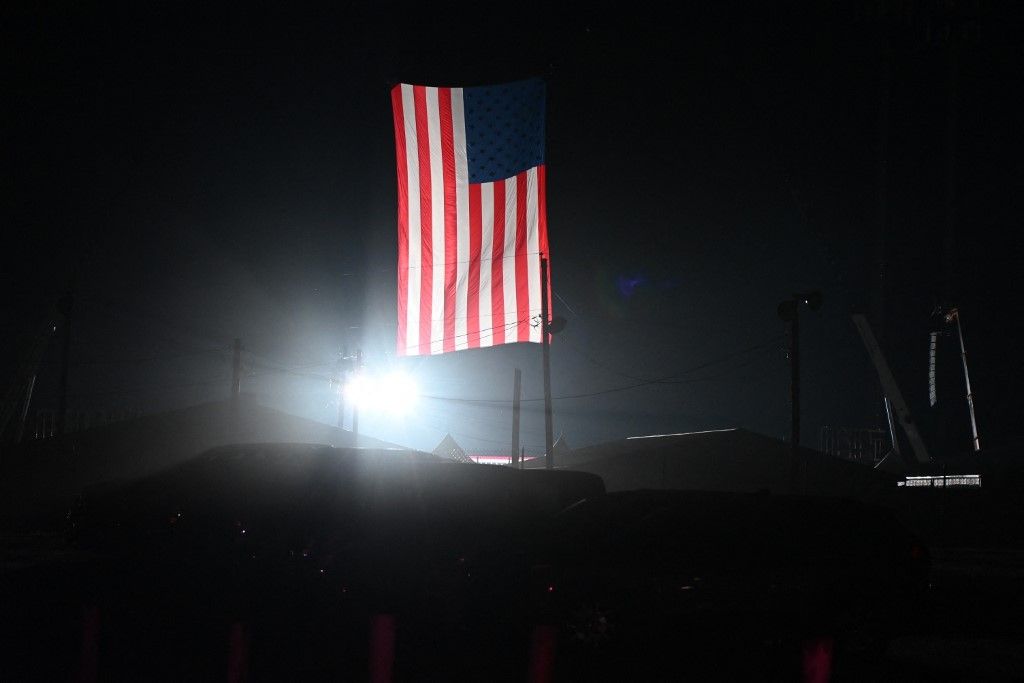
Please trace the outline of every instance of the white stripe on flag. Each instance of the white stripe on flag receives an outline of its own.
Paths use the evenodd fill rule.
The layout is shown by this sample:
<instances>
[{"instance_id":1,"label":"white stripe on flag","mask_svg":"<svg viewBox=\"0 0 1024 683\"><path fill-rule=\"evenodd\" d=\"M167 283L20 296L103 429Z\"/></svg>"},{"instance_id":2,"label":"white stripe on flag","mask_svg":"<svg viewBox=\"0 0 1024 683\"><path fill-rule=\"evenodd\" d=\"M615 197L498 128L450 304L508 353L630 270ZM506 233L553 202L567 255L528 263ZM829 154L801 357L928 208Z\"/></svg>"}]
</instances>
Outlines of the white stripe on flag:
<instances>
[{"instance_id":1,"label":"white stripe on flag","mask_svg":"<svg viewBox=\"0 0 1024 683\"><path fill-rule=\"evenodd\" d=\"M468 168L463 101L463 90L459 88L452 88L452 112L456 192L457 242L456 301L455 324L455 349L468 349L467 331L469 262L469 219Z\"/></svg>"},{"instance_id":2,"label":"white stripe on flag","mask_svg":"<svg viewBox=\"0 0 1024 683\"><path fill-rule=\"evenodd\" d=\"M406 354L418 354L419 332L421 244L419 153L416 126L413 86L403 84L401 88L403 113L406 142L408 222L408 256L409 274L407 280L408 290L406 312Z\"/></svg>"},{"instance_id":3,"label":"white stripe on flag","mask_svg":"<svg viewBox=\"0 0 1024 683\"><path fill-rule=\"evenodd\" d=\"M481 183L481 224L482 230L480 262L479 322L480 334L479 347L493 346L493 328L494 324L491 293L492 289L492 262L494 231L494 187L492 182Z\"/></svg>"},{"instance_id":4,"label":"white stripe on flag","mask_svg":"<svg viewBox=\"0 0 1024 683\"><path fill-rule=\"evenodd\" d=\"M528 278L530 330L529 337L531 342L542 342L541 331L541 325L534 325L535 320L541 315L541 293L539 239L539 204L537 168L532 166L527 173L527 209L526 213L527 241L526 257L528 261L527 273Z\"/></svg>"},{"instance_id":5,"label":"white stripe on flag","mask_svg":"<svg viewBox=\"0 0 1024 683\"><path fill-rule=\"evenodd\" d=\"M429 347L423 346L421 353L428 349L430 354L443 353L445 270L445 228L444 217L445 197L439 109L439 95L437 87L426 87L426 102L430 168L431 194L432 278L431 318ZM427 340L420 340L424 344Z\"/></svg>"},{"instance_id":6,"label":"white stripe on flag","mask_svg":"<svg viewBox=\"0 0 1024 683\"><path fill-rule=\"evenodd\" d=\"M517 227L517 184L516 175L503 181L505 185L505 227L502 266L505 321L505 342L515 341L518 333L518 327L516 323L518 316L516 293L516 269L515 246Z\"/></svg>"}]
</instances>

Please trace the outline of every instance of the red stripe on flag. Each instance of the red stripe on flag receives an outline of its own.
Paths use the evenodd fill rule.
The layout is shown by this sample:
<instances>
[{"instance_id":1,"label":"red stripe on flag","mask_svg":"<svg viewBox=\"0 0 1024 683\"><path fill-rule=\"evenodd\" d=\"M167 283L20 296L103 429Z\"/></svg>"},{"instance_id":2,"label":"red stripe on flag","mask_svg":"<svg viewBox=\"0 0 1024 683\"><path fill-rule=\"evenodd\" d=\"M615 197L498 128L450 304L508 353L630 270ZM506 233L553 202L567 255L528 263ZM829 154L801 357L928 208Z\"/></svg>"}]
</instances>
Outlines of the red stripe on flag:
<instances>
[{"instance_id":1,"label":"red stripe on flag","mask_svg":"<svg viewBox=\"0 0 1024 683\"><path fill-rule=\"evenodd\" d=\"M481 188L479 184L471 183L469 187L468 199L469 203L469 256L467 320L467 341L470 348L476 348L480 346L480 320L479 316L480 292L480 279L482 236L482 221Z\"/></svg>"},{"instance_id":2,"label":"red stripe on flag","mask_svg":"<svg viewBox=\"0 0 1024 683\"><path fill-rule=\"evenodd\" d=\"M492 307L493 345L505 344L505 321L503 275L505 219L506 211L505 184L502 180L492 183L494 190L494 199L493 204L494 218L492 260Z\"/></svg>"},{"instance_id":3,"label":"red stripe on flag","mask_svg":"<svg viewBox=\"0 0 1024 683\"><path fill-rule=\"evenodd\" d=\"M398 260L397 283L397 355L405 355L407 338L408 278L409 274L408 265L409 238L408 231L408 169L407 165L405 127L401 85L393 88L391 92L393 109L396 146L396 157L398 200Z\"/></svg>"},{"instance_id":4,"label":"red stripe on flag","mask_svg":"<svg viewBox=\"0 0 1024 683\"><path fill-rule=\"evenodd\" d=\"M451 88L438 88L444 199L445 263L444 322L443 353L455 351L455 335L457 268L457 227L454 144L451 92Z\"/></svg>"},{"instance_id":5,"label":"red stripe on flag","mask_svg":"<svg viewBox=\"0 0 1024 683\"><path fill-rule=\"evenodd\" d=\"M432 194L428 126L426 104L426 88L422 86L414 86L415 115L418 149L420 197L421 247L420 275L421 279L420 300L420 327L419 342L416 354L430 354L431 347L432 266L433 259L432 240Z\"/></svg>"},{"instance_id":6,"label":"red stripe on flag","mask_svg":"<svg viewBox=\"0 0 1024 683\"><path fill-rule=\"evenodd\" d=\"M529 302L527 230L527 172L520 172L516 178L516 187L517 197L516 208L515 272L517 311L517 340L521 342L528 342L530 330L529 311Z\"/></svg>"}]
</instances>

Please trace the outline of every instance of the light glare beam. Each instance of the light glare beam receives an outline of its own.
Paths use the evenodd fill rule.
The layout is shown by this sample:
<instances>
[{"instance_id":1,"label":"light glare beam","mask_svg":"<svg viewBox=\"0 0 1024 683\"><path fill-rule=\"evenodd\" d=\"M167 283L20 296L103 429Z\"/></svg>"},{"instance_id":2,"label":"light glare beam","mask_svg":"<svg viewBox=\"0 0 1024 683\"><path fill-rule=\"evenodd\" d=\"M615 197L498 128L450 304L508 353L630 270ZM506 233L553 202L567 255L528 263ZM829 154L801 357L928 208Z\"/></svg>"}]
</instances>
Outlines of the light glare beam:
<instances>
[{"instance_id":1,"label":"light glare beam","mask_svg":"<svg viewBox=\"0 0 1024 683\"><path fill-rule=\"evenodd\" d=\"M419 392L415 382L410 376L399 372L392 372L382 376L361 375L350 380L343 389L346 400L357 406L360 411L365 411L400 416L408 414L416 404Z\"/></svg>"}]
</instances>

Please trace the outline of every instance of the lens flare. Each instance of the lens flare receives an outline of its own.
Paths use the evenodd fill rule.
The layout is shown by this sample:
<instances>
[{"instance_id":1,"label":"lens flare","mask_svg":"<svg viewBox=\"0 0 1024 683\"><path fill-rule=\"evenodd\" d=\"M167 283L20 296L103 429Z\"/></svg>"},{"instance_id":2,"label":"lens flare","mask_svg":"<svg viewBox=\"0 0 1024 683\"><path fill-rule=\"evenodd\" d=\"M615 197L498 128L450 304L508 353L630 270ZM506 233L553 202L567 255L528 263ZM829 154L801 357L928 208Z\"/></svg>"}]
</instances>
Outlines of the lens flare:
<instances>
[{"instance_id":1,"label":"lens flare","mask_svg":"<svg viewBox=\"0 0 1024 683\"><path fill-rule=\"evenodd\" d=\"M409 413L416 403L418 391L415 381L405 373L392 372L381 376L365 374L359 375L348 382L344 389L346 399L362 410L399 416Z\"/></svg>"}]
</instances>

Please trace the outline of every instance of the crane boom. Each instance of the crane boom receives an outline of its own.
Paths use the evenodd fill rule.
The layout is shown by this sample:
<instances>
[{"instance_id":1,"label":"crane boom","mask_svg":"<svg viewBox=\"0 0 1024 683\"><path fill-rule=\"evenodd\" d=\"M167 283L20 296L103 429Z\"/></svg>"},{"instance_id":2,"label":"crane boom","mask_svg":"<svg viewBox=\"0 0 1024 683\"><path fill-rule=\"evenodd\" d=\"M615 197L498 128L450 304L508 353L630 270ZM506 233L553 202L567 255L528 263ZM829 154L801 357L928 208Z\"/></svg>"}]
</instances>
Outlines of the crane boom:
<instances>
[{"instance_id":1,"label":"crane boom","mask_svg":"<svg viewBox=\"0 0 1024 683\"><path fill-rule=\"evenodd\" d=\"M932 462L927 449L907 406L889 366L879 346L871 328L865 316L861 314L853 314L852 319L865 345L878 374L885 395L892 407L898 422L906 434L918 463L926 464Z\"/></svg>"}]
</instances>

